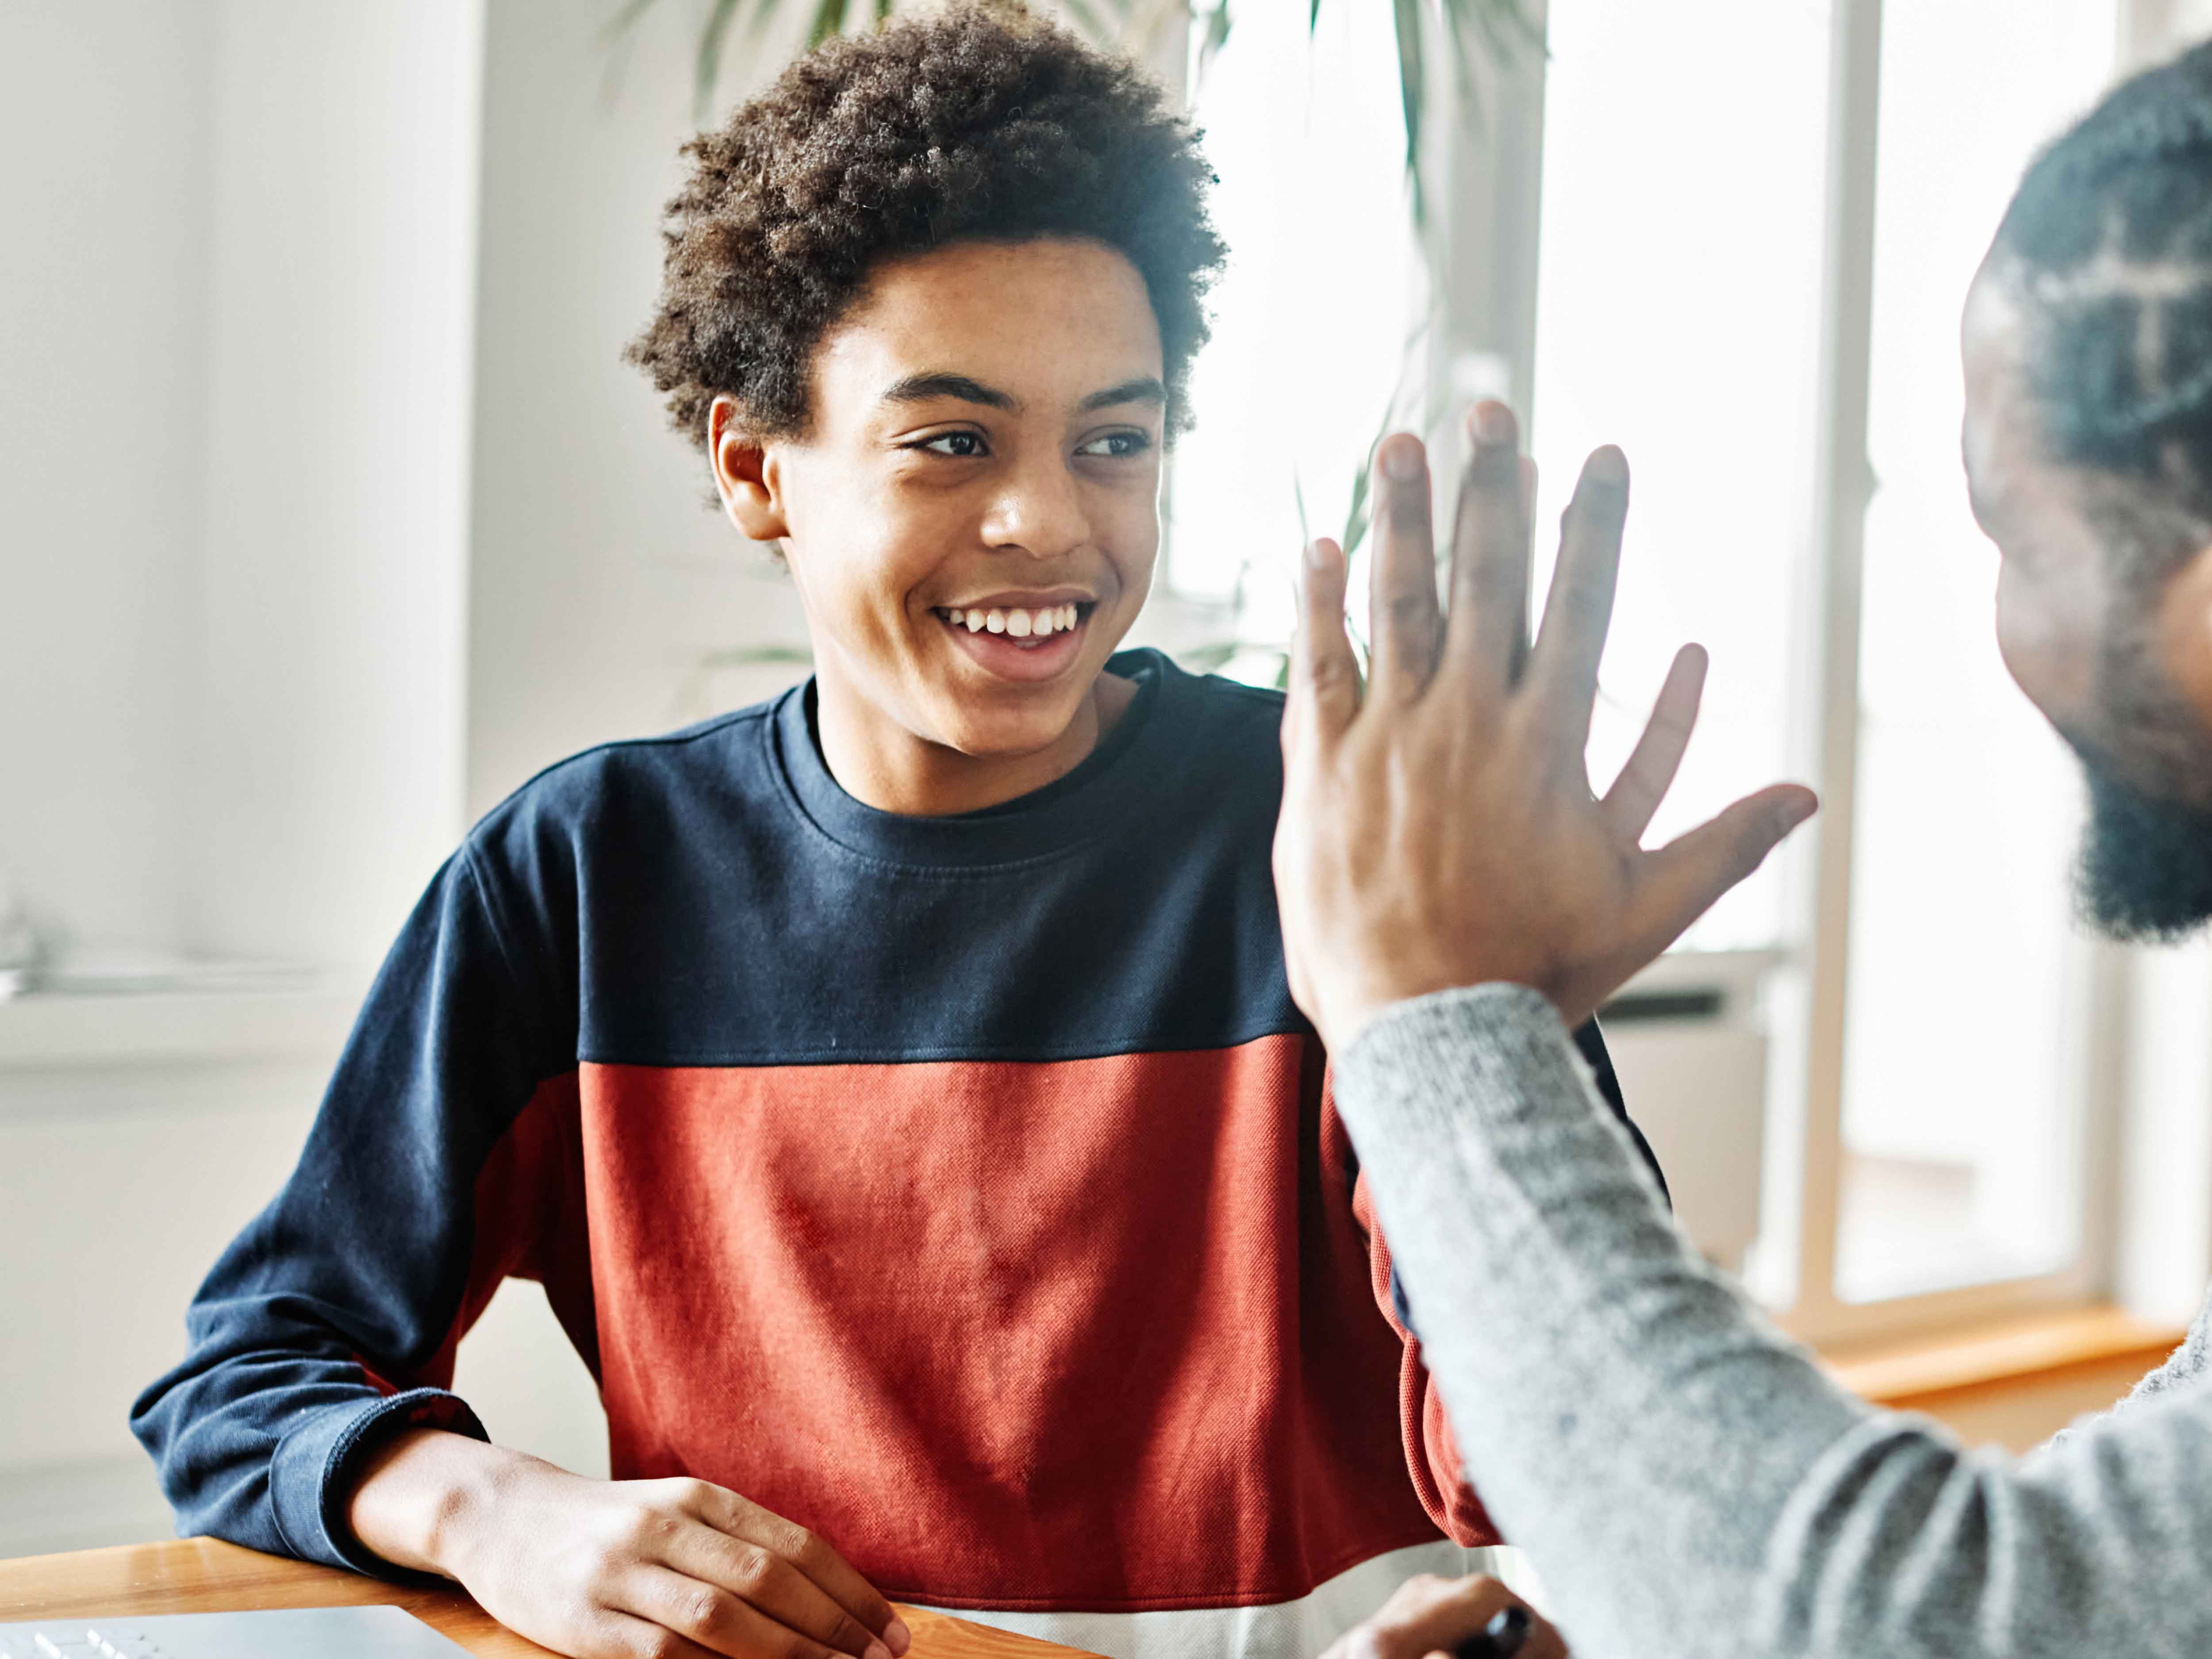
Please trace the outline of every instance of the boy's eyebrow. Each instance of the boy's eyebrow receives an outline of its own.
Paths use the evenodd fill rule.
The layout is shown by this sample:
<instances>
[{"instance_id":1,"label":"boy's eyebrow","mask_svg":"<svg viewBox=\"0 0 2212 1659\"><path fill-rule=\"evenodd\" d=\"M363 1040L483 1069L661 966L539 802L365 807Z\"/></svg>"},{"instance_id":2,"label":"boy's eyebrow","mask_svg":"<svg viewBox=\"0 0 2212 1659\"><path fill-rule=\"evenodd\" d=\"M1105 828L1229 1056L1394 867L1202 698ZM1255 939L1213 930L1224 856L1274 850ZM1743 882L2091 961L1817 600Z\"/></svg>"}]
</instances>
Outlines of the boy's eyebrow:
<instances>
[{"instance_id":1,"label":"boy's eyebrow","mask_svg":"<svg viewBox=\"0 0 2212 1659\"><path fill-rule=\"evenodd\" d=\"M1156 376L1139 376L1085 397L1079 407L1081 411L1088 412L1122 404L1140 403L1164 405L1167 400L1166 388Z\"/></svg>"},{"instance_id":2,"label":"boy's eyebrow","mask_svg":"<svg viewBox=\"0 0 2212 1659\"><path fill-rule=\"evenodd\" d=\"M987 386L966 375L950 372L928 372L906 376L889 386L883 394L883 401L889 403L909 403L950 398L1006 410L1018 410L1020 403L1009 393Z\"/></svg>"},{"instance_id":3,"label":"boy's eyebrow","mask_svg":"<svg viewBox=\"0 0 2212 1659\"><path fill-rule=\"evenodd\" d=\"M949 398L1008 411L1019 410L1020 401L1011 394L963 374L946 370L910 374L891 384L882 395L885 403L913 403ZM1147 375L1136 377L1085 397L1078 410L1086 413L1116 405L1135 403L1165 405L1168 392L1158 378Z\"/></svg>"}]
</instances>

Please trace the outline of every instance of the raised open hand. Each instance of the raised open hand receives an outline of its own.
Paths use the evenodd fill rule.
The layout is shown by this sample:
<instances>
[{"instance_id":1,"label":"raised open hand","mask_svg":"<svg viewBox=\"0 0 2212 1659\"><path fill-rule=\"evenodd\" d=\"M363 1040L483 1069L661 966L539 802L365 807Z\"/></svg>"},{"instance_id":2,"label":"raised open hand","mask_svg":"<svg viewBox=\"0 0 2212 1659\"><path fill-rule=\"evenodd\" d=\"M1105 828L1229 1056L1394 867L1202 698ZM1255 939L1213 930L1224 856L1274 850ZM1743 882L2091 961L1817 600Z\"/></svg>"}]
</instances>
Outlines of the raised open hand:
<instances>
[{"instance_id":1,"label":"raised open hand","mask_svg":"<svg viewBox=\"0 0 2212 1659\"><path fill-rule=\"evenodd\" d=\"M1301 575L1301 618L1283 733L1286 781L1273 860L1293 994L1331 1048L1340 1051L1371 1017L1395 1001L1449 988L1498 981L1528 985L1548 996L1571 1026L1663 950L1817 806L1810 790L1782 784L1756 793L1666 846L1646 851L1640 841L1675 775L1696 718L1706 659L1694 645L1679 653L1632 758L1603 798L1590 787L1584 756L1612 605L1629 485L1626 459L1608 447L1589 457L1563 520L1561 550L1534 651L1526 645L1528 498L1516 422L1504 404L1486 402L1474 411L1474 453L1462 482L1454 533L1448 614L1437 607L1426 465L1418 440L1394 434L1379 453L1370 680L1364 690L1344 624L1346 560L1327 539L1309 548Z\"/></svg>"}]
</instances>

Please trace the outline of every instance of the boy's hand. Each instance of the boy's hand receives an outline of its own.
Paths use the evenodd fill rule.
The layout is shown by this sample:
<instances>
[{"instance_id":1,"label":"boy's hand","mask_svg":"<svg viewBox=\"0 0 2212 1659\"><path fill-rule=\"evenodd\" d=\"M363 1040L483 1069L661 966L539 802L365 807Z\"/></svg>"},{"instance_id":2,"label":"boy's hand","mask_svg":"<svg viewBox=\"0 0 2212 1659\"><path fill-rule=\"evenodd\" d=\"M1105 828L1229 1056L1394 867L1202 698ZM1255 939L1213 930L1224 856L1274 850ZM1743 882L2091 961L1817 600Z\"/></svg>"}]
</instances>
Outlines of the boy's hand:
<instances>
[{"instance_id":1,"label":"boy's hand","mask_svg":"<svg viewBox=\"0 0 2212 1659\"><path fill-rule=\"evenodd\" d=\"M1308 550L1283 736L1286 785L1273 858L1292 992L1333 1051L1341 1054L1369 1019L1393 1002L1447 988L1499 981L1533 987L1551 999L1571 1028L1672 941L1815 808L1812 792L1793 786L1770 787L1658 850L1643 851L1641 839L1675 773L1695 720L1705 659L1694 646L1678 654L1641 741L1607 795L1594 795L1583 761L1628 500L1626 460L1610 447L1592 455L1564 518L1562 548L1534 651L1526 647L1527 510L1516 425L1502 404L1478 407L1475 453L1463 480L1455 532L1449 617L1437 609L1426 468L1417 440L1398 434L1378 453L1371 678L1364 692L1344 625L1346 559L1333 542Z\"/></svg>"},{"instance_id":2,"label":"boy's hand","mask_svg":"<svg viewBox=\"0 0 2212 1659\"><path fill-rule=\"evenodd\" d=\"M1322 1659L1427 1659L1434 1654L1452 1657L1462 1644L1482 1635L1503 1611L1518 1608L1523 1617L1512 1622L1511 1633L1486 1644L1502 1659L1566 1659L1569 1651L1558 1631L1496 1578L1477 1575L1452 1581L1424 1574L1407 1581L1370 1618L1346 1634L1326 1652Z\"/></svg>"},{"instance_id":3,"label":"boy's hand","mask_svg":"<svg viewBox=\"0 0 2212 1659\"><path fill-rule=\"evenodd\" d=\"M373 1462L353 1492L349 1519L362 1544L395 1565L450 1576L505 1626L556 1651L585 1659L670 1659L673 1656L734 1656L740 1659L901 1659L911 1638L890 1604L820 1538L723 1488L690 1479L608 1482L576 1475L536 1459L448 1433L422 1430L397 1437Z\"/></svg>"}]
</instances>

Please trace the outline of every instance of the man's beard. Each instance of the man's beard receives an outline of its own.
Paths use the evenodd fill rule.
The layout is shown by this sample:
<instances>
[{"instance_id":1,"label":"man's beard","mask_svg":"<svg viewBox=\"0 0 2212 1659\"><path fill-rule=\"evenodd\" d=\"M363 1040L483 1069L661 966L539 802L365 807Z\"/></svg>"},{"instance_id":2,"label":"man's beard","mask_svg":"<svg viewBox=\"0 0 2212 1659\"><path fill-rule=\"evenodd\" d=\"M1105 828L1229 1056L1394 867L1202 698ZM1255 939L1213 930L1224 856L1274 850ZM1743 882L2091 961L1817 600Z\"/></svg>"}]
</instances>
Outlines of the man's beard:
<instances>
[{"instance_id":1,"label":"man's beard","mask_svg":"<svg viewBox=\"0 0 2212 1659\"><path fill-rule=\"evenodd\" d=\"M2075 873L2078 909L2087 921L2113 938L2130 941L2175 942L2212 918L2212 730L2160 667L2152 637L2159 599L2172 557L2147 558L2138 550L2116 604L2130 613L2125 623L2109 631L2100 668L2100 715L2104 741L2060 727L2086 770L2090 811ZM2201 530L2192 537L2166 534L2160 546L2193 548L2204 545Z\"/></svg>"},{"instance_id":2,"label":"man's beard","mask_svg":"<svg viewBox=\"0 0 2212 1659\"><path fill-rule=\"evenodd\" d=\"M2122 940L2174 941L2212 918L2212 814L2187 804L2146 794L2124 781L2100 760L2085 753L2082 757L2088 786L2090 813L2077 866L2077 902L2083 916L2102 932Z\"/></svg>"}]
</instances>

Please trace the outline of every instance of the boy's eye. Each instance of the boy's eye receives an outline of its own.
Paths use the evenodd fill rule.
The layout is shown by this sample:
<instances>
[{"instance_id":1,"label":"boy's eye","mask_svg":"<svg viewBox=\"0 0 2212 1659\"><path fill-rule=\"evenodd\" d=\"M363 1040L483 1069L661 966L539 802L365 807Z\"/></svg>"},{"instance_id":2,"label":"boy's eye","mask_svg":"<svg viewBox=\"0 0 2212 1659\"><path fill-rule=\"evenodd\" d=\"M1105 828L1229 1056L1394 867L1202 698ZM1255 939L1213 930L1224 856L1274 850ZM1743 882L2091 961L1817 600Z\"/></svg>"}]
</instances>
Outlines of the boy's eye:
<instances>
[{"instance_id":1,"label":"boy's eye","mask_svg":"<svg viewBox=\"0 0 2212 1659\"><path fill-rule=\"evenodd\" d=\"M1140 454L1152 447L1150 434L1139 430L1123 430L1103 434L1081 447L1077 453L1085 455L1124 458Z\"/></svg>"},{"instance_id":2,"label":"boy's eye","mask_svg":"<svg viewBox=\"0 0 2212 1659\"><path fill-rule=\"evenodd\" d=\"M961 458L977 457L988 453L981 434L971 431L957 431L939 434L911 447L926 452Z\"/></svg>"}]
</instances>

